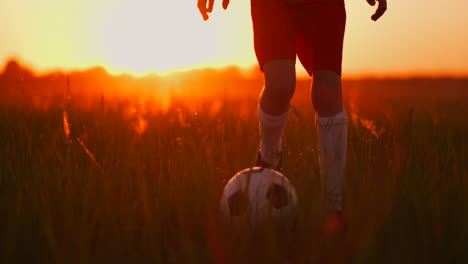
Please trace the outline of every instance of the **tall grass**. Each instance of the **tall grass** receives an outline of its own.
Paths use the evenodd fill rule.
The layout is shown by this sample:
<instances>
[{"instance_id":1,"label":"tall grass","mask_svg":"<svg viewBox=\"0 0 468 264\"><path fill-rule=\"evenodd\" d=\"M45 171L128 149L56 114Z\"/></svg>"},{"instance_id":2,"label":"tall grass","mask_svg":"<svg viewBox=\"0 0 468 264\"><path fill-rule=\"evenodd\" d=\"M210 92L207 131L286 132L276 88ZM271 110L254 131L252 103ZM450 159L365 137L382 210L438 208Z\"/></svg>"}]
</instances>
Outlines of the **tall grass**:
<instances>
[{"instance_id":1,"label":"tall grass","mask_svg":"<svg viewBox=\"0 0 468 264\"><path fill-rule=\"evenodd\" d=\"M80 107L78 98L66 106L37 109L26 105L2 106L0 113L0 263L7 263L247 263L254 260L258 263L279 263L292 256L299 263L307 263L325 249L318 246L320 183L314 118L308 100L303 97L294 98L297 114L291 115L284 138L284 173L296 187L300 201L297 226L286 241L271 233L260 243L249 234L241 234L241 239L233 243L219 221L218 202L225 182L238 171L253 165L259 138L257 130L256 98L246 97L191 102L174 100L165 111L151 111L132 100L121 101L116 107L107 107L102 100L85 109ZM466 103L465 97L432 101L430 108L423 99L390 97L383 102L385 111L359 102L353 102L361 107L356 110L349 98L345 108L362 118L350 119L348 161L344 187L349 233L342 243L330 245L329 254L346 256L346 263L468 263L468 149L467 145L468 119L462 113ZM369 120L382 131L377 137L362 120ZM143 128L138 124L142 119L146 124Z\"/></svg>"}]
</instances>

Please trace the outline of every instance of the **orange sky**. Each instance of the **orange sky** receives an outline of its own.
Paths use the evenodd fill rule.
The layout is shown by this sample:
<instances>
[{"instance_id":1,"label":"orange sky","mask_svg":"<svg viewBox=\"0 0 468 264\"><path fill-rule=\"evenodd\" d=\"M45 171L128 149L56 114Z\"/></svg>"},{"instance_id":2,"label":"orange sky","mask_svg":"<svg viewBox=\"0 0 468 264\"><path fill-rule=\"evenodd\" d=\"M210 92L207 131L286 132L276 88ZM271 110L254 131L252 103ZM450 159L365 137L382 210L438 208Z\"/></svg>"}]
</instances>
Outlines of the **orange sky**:
<instances>
[{"instance_id":1,"label":"orange sky","mask_svg":"<svg viewBox=\"0 0 468 264\"><path fill-rule=\"evenodd\" d=\"M196 0L86 0L74 1L52 0L15 0L0 2L0 60L4 61L13 56L42 71L56 69L80 69L100 65L115 73L122 72L143 73L149 71L165 71L177 69L208 66L215 67L235 64L245 68L256 64L253 50L249 0L232 0L228 11L221 10L221 2L217 0L214 13L208 22L203 22L196 7ZM388 0L388 12L377 22L370 21L370 17L375 8L368 6L365 0L347 0L348 20L345 41L343 68L344 76L391 75L434 75L446 74L455 75L468 74L468 20L464 14L468 7L468 2L459 0L455 1L426 0L420 1Z\"/></svg>"}]
</instances>

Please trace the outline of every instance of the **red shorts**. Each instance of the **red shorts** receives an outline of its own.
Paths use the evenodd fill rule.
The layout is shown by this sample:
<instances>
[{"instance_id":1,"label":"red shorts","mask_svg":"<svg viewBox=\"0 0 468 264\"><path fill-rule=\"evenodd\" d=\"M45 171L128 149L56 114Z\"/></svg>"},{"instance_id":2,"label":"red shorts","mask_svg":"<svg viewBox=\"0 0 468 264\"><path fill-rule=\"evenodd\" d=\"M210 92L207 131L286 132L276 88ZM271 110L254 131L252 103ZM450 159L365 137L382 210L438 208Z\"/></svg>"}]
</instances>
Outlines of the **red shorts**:
<instances>
[{"instance_id":1,"label":"red shorts","mask_svg":"<svg viewBox=\"0 0 468 264\"><path fill-rule=\"evenodd\" d=\"M331 70L341 75L343 42L346 20L346 14L344 0L338 0L318 1L314 3L293 3L288 0L251 0L251 10L253 25L255 51L261 69L266 61L280 59L288 59L295 60L296 55L310 76L315 70Z\"/></svg>"}]
</instances>

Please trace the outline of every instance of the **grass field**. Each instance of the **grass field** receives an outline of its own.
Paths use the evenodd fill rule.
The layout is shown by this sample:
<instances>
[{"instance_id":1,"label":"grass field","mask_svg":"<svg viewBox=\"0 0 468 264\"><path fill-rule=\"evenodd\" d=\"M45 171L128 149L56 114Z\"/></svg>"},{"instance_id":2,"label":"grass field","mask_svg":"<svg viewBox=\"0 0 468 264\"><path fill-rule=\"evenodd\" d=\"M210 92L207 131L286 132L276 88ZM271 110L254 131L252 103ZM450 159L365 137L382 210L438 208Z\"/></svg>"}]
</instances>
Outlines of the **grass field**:
<instances>
[{"instance_id":1,"label":"grass field","mask_svg":"<svg viewBox=\"0 0 468 264\"><path fill-rule=\"evenodd\" d=\"M64 75L49 76L50 84L37 77L11 78L5 72L0 79L1 104L0 112L0 263L284 263L283 256L292 254L297 263L309 263L324 250L331 254L330 262L340 262L340 256L346 256L346 263L468 263L468 80L442 79L378 80L344 81L345 105L350 117L348 157L344 188L349 234L344 241L331 244L325 249L318 246L320 181L318 174L317 140L312 109L309 102L307 81L299 82L293 105L296 110L290 117L284 140L284 173L296 187L300 201L297 228L285 239L272 233L260 243L247 234L236 240L230 238L221 224L218 213L218 202L225 183L238 171L253 165L259 139L256 112L256 97L261 87L258 78L229 80L219 93L204 97L182 91L148 96L148 91L126 97L102 92L87 96L78 94L85 85L71 78L68 84ZM203 90L203 78L194 84L191 91ZM180 86L191 85L188 76ZM242 86L237 94L230 89ZM43 91L55 91L54 97Z\"/></svg>"}]
</instances>

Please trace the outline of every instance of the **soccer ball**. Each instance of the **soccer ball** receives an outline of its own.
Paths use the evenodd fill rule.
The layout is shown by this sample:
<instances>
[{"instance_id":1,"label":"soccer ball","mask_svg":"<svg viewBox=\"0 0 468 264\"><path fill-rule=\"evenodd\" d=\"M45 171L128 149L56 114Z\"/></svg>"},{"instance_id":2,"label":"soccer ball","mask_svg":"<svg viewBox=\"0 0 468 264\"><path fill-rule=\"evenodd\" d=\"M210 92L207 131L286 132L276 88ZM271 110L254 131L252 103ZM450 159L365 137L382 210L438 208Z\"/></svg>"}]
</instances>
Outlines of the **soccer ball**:
<instances>
[{"instance_id":1,"label":"soccer ball","mask_svg":"<svg viewBox=\"0 0 468 264\"><path fill-rule=\"evenodd\" d=\"M286 228L292 227L295 220L295 215L297 204L297 195L294 186L279 172L268 168L258 167L253 167L239 172L231 178L225 187L220 203L220 208L226 223L232 226L256 228L267 221L275 224L279 224Z\"/></svg>"}]
</instances>

